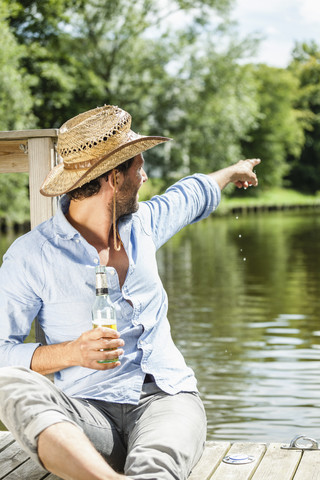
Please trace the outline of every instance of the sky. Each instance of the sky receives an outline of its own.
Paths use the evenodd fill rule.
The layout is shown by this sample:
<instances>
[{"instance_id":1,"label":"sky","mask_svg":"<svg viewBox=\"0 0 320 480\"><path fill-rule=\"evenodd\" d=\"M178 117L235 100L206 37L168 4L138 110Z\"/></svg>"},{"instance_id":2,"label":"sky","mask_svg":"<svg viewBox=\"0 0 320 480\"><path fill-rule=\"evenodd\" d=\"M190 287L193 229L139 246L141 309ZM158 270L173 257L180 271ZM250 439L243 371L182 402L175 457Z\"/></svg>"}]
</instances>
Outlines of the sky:
<instances>
[{"instance_id":1,"label":"sky","mask_svg":"<svg viewBox=\"0 0 320 480\"><path fill-rule=\"evenodd\" d=\"M320 46L320 0L236 0L236 5L232 13L232 18L238 22L238 30L241 36L247 36L248 34L257 32L263 36L257 55L248 59L249 61L265 63L272 66L285 68L290 60L290 55L294 47L296 41L301 42L313 40Z\"/></svg>"}]
</instances>

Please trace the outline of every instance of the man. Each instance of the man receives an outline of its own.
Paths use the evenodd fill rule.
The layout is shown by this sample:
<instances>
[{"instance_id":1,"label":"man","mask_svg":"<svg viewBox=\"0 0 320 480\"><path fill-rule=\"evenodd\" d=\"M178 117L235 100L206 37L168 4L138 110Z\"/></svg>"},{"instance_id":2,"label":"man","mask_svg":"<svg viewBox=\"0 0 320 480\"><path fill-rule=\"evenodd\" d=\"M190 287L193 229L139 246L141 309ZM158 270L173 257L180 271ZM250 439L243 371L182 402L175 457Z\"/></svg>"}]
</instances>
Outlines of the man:
<instances>
[{"instance_id":1,"label":"man","mask_svg":"<svg viewBox=\"0 0 320 480\"><path fill-rule=\"evenodd\" d=\"M128 113L115 106L104 106L79 115L62 126L59 132L57 147L61 162L49 174L42 185L41 193L48 196L63 195L56 215L16 241L6 253L0 272L0 362L0 418L34 460L64 479L93 480L129 478L134 479L186 479L202 454L206 433L204 409L198 394L194 375L173 343L167 318L167 298L158 275L155 256L156 250L185 225L206 217L218 206L221 190L231 181L241 188L259 183L253 169L261 160L246 160L209 175L194 175L177 182L163 195L138 205L138 190L147 179L142 153L169 138L136 135L130 128L131 118ZM110 295L117 308L118 332L107 328L91 329L91 309L95 295L95 265L106 265ZM45 333L48 345L23 342L36 315ZM55 385L43 375L55 373ZM100 360L116 360L104 364Z\"/></svg>"}]
</instances>

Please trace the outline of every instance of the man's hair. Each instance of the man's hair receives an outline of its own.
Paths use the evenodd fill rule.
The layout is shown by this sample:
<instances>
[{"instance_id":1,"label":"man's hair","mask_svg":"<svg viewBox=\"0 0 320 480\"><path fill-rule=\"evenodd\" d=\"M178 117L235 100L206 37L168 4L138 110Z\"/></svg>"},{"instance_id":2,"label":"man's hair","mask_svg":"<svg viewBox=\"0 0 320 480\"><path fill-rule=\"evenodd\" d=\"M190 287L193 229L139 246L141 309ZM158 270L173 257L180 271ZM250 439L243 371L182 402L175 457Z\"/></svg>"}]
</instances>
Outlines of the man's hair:
<instances>
[{"instance_id":1,"label":"man's hair","mask_svg":"<svg viewBox=\"0 0 320 480\"><path fill-rule=\"evenodd\" d=\"M109 171L104 173L95 179L94 179L87 183L82 186L72 190L66 193L70 200L81 200L89 197L94 195L98 193L101 187L101 179L105 179L106 182L112 170ZM126 174L128 170L131 166L135 157L133 157L118 165L115 169Z\"/></svg>"}]
</instances>

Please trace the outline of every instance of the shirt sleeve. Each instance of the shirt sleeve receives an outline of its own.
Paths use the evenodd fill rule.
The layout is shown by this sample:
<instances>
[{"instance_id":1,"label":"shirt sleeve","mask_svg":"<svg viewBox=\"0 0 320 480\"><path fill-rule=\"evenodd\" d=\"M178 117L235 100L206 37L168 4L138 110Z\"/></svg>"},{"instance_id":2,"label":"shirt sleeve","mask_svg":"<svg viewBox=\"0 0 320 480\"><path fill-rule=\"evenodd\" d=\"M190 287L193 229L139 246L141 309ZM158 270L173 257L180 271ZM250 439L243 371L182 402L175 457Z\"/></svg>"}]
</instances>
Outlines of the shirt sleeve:
<instances>
[{"instance_id":1,"label":"shirt sleeve","mask_svg":"<svg viewBox=\"0 0 320 480\"><path fill-rule=\"evenodd\" d=\"M148 214L148 219L142 221L149 221L155 245L158 250L164 243L185 226L189 224L194 223L205 218L217 208L220 202L221 196L221 191L217 183L209 175L197 174L185 178L179 181L167 189L163 195L155 196L149 201L143 203L147 206Z\"/></svg>"},{"instance_id":2,"label":"shirt sleeve","mask_svg":"<svg viewBox=\"0 0 320 480\"><path fill-rule=\"evenodd\" d=\"M22 343L30 332L32 323L40 308L41 302L30 286L28 280L28 274L25 267L25 261L20 255L20 260L10 250L5 254L3 263L0 269L0 367L7 366L20 365L30 368L31 361L34 351L41 344L37 343ZM32 252L28 252L25 257L30 258Z\"/></svg>"}]
</instances>

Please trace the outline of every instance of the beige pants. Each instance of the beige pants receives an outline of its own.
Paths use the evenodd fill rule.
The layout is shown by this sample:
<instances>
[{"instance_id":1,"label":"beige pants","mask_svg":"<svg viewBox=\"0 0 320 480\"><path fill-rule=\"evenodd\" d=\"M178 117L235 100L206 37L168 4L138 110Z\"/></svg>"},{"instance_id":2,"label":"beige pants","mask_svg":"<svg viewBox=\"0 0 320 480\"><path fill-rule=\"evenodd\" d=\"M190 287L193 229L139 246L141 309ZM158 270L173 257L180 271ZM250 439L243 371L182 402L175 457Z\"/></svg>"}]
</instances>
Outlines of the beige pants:
<instances>
[{"instance_id":1,"label":"beige pants","mask_svg":"<svg viewBox=\"0 0 320 480\"><path fill-rule=\"evenodd\" d=\"M6 367L0 369L0 418L24 449L36 462L40 463L37 453L37 439L41 431L53 424L60 422L71 422L80 427L110 465L116 470L135 480L159 480L186 479L201 456L204 447L206 432L206 422L204 408L198 395L194 393L180 393L176 395L167 395L158 388L155 383L144 383L139 405L109 403L98 400L88 400L68 397L46 378L23 367Z\"/></svg>"}]
</instances>

